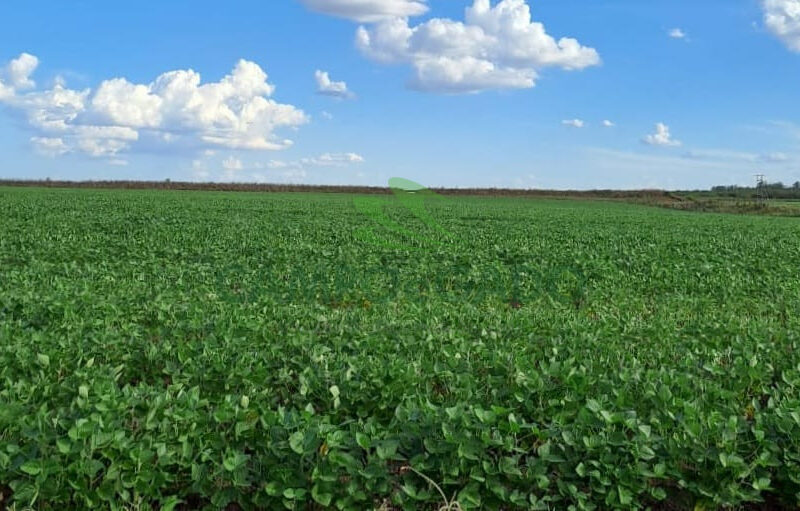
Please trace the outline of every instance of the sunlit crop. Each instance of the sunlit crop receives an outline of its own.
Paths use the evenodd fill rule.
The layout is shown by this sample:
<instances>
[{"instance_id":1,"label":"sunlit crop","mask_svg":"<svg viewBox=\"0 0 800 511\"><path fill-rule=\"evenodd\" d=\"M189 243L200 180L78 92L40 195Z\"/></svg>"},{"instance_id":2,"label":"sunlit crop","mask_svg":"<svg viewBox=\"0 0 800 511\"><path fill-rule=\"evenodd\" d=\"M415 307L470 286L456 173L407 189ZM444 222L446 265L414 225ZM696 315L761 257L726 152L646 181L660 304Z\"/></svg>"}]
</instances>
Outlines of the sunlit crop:
<instances>
[{"instance_id":1,"label":"sunlit crop","mask_svg":"<svg viewBox=\"0 0 800 511\"><path fill-rule=\"evenodd\" d=\"M609 202L458 197L432 201L426 206L436 229L389 196L375 208L420 237L385 234L397 243L370 243L362 227L380 238L383 228L350 195L0 189L0 504L45 509L403 509L642 509L668 499L678 509L713 509L766 500L795 507L800 500L800 226L795 219L688 213Z\"/></svg>"}]
</instances>

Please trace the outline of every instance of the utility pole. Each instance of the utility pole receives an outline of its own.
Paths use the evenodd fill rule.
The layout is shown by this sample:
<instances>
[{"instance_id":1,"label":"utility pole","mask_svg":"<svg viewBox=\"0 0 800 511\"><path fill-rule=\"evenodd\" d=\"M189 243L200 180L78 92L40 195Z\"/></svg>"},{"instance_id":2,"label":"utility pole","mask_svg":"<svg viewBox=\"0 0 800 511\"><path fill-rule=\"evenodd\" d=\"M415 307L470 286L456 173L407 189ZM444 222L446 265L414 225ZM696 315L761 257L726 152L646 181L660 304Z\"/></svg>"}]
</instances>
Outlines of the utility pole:
<instances>
[{"instance_id":1,"label":"utility pole","mask_svg":"<svg viewBox=\"0 0 800 511\"><path fill-rule=\"evenodd\" d=\"M769 200L769 194L766 180L765 175L761 174L756 174L756 201L759 206L765 206L767 201Z\"/></svg>"}]
</instances>

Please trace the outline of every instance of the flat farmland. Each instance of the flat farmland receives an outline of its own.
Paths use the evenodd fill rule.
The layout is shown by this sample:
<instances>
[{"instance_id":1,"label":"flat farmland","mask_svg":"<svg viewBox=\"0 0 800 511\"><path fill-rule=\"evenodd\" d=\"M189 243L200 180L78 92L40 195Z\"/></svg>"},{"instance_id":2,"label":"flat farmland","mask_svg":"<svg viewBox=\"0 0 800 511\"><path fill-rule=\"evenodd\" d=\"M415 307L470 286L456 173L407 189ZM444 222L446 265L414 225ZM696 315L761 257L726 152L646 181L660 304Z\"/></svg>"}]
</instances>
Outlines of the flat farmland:
<instances>
[{"instance_id":1,"label":"flat farmland","mask_svg":"<svg viewBox=\"0 0 800 511\"><path fill-rule=\"evenodd\" d=\"M0 188L0 505L13 509L491 509L714 509L750 506L796 509L800 498L800 224L793 218L691 213L607 201L290 193L250 193Z\"/></svg>"}]
</instances>

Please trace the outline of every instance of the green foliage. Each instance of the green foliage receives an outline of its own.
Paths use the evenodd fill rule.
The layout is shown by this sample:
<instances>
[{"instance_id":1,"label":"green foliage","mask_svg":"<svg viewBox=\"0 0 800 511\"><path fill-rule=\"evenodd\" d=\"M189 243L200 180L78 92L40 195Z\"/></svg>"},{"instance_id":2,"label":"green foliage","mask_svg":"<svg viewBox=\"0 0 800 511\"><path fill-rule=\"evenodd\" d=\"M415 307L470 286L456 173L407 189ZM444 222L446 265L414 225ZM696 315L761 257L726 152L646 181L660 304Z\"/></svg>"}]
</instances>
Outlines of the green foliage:
<instances>
[{"instance_id":1,"label":"green foliage","mask_svg":"<svg viewBox=\"0 0 800 511\"><path fill-rule=\"evenodd\" d=\"M420 218L392 196L378 209L385 224L372 226L388 243L366 243L355 232L367 222L348 195L207 193L0 189L0 505L46 509L312 509L644 509L666 499L690 509L715 509L771 500L797 507L800 492L800 279L799 224L788 218L705 215L600 202L457 198L426 203L431 217Z\"/></svg>"}]
</instances>

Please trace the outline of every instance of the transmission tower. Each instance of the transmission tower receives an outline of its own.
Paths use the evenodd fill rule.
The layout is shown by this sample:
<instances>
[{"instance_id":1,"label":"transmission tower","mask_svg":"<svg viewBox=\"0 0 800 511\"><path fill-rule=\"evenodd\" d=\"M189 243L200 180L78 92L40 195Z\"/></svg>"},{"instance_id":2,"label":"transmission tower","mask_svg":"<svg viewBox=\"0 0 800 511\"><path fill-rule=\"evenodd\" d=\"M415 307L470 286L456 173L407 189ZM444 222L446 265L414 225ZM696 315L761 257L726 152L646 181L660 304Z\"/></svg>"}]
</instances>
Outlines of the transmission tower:
<instances>
[{"instance_id":1,"label":"transmission tower","mask_svg":"<svg viewBox=\"0 0 800 511\"><path fill-rule=\"evenodd\" d=\"M766 180L765 175L761 174L756 174L756 200L759 205L764 206L769 199L769 195L768 188Z\"/></svg>"}]
</instances>

